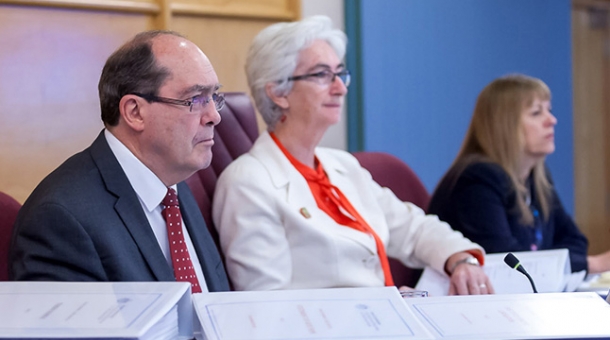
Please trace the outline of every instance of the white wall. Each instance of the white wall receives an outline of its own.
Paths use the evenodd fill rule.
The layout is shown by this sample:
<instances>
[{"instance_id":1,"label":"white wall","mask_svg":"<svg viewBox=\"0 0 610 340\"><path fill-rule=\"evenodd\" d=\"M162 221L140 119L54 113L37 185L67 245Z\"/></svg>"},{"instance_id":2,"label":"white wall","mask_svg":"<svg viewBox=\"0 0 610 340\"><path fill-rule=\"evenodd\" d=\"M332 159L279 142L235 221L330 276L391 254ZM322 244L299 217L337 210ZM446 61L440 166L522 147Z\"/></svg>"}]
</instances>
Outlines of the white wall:
<instances>
[{"instance_id":1,"label":"white wall","mask_svg":"<svg viewBox=\"0 0 610 340\"><path fill-rule=\"evenodd\" d=\"M325 15L331 18L335 27L340 29L345 30L344 21L344 13L343 0L301 0L302 8L302 16L307 17L312 15L321 14ZM347 126L346 109L344 105L344 108L341 119L339 123L329 128L322 140L320 144L322 146L347 150Z\"/></svg>"}]
</instances>

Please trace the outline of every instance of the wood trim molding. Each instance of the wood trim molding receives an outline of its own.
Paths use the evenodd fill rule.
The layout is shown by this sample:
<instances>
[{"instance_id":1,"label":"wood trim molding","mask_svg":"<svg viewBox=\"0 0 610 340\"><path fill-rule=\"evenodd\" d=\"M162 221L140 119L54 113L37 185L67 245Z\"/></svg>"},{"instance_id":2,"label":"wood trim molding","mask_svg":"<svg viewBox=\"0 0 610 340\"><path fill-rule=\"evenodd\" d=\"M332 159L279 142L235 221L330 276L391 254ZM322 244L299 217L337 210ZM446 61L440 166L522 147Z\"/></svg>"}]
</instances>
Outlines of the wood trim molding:
<instances>
[{"instance_id":1,"label":"wood trim molding","mask_svg":"<svg viewBox=\"0 0 610 340\"><path fill-rule=\"evenodd\" d=\"M298 20L302 19L302 7L301 0L287 0L289 3L289 9L294 15L292 19L293 20Z\"/></svg>"},{"instance_id":2,"label":"wood trim molding","mask_svg":"<svg viewBox=\"0 0 610 340\"><path fill-rule=\"evenodd\" d=\"M180 3L174 2L171 5L172 13L175 15L186 15L205 16L222 17L245 18L255 19L276 20L298 20L300 13L289 10L272 12L268 11L258 11L247 8L225 8L213 5Z\"/></svg>"},{"instance_id":3,"label":"wood trim molding","mask_svg":"<svg viewBox=\"0 0 610 340\"><path fill-rule=\"evenodd\" d=\"M150 2L129 1L111 0L0 0L0 5L4 4L28 6L51 7L96 10L104 10L122 12L149 14L158 14L160 11L160 7L158 4Z\"/></svg>"},{"instance_id":4,"label":"wood trim molding","mask_svg":"<svg viewBox=\"0 0 610 340\"><path fill-rule=\"evenodd\" d=\"M160 10L158 14L155 19L156 21L155 25L157 29L167 30L171 30L172 24L172 19L171 0L158 0L160 6Z\"/></svg>"},{"instance_id":5,"label":"wood trim molding","mask_svg":"<svg viewBox=\"0 0 610 340\"><path fill-rule=\"evenodd\" d=\"M606 10L610 9L610 0L572 0L572 7L575 8L584 8L589 9L589 8Z\"/></svg>"},{"instance_id":6,"label":"wood trim molding","mask_svg":"<svg viewBox=\"0 0 610 340\"><path fill-rule=\"evenodd\" d=\"M256 8L222 7L217 5L199 4L180 3L173 0L153 0L149 2L139 1L109 0L0 0L0 5L5 4L13 5L47 7L54 7L78 9L97 10L137 13L155 15L159 15L158 24L163 28L168 29L171 25L171 15L185 15L241 18L287 21L300 19L300 0L288 0L288 9L271 11L267 10L257 10Z\"/></svg>"}]
</instances>

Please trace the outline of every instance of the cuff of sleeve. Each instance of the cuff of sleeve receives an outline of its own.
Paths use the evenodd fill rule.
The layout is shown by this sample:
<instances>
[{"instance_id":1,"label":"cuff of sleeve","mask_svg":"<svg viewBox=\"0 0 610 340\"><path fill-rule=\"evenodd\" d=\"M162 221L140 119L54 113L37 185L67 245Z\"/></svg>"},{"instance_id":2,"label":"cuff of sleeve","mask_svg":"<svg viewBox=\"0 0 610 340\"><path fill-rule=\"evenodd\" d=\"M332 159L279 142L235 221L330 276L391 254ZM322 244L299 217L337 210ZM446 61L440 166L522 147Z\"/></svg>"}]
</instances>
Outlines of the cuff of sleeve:
<instances>
[{"instance_id":1,"label":"cuff of sleeve","mask_svg":"<svg viewBox=\"0 0 610 340\"><path fill-rule=\"evenodd\" d=\"M485 257L483 252L477 249L473 249L471 250L467 250L466 252L470 254L476 258L479 262L482 267L484 265Z\"/></svg>"}]
</instances>

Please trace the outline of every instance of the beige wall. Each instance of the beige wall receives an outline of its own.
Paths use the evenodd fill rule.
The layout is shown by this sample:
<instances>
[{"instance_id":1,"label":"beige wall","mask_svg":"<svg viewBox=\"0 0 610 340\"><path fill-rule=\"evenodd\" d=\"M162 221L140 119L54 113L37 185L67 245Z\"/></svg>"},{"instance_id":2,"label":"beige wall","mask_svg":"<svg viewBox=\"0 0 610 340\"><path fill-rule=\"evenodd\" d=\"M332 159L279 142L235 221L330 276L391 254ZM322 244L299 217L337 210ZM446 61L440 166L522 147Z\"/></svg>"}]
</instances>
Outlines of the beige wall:
<instances>
[{"instance_id":1,"label":"beige wall","mask_svg":"<svg viewBox=\"0 0 610 340\"><path fill-rule=\"evenodd\" d=\"M150 29L172 29L183 33L200 46L214 64L225 91L248 91L243 68L246 50L251 40L261 29L274 22L300 18L300 2L296 0L142 0L135 1L121 0L0 0L0 190L23 202L38 183L43 178L72 154L85 148L92 142L102 128L97 93L97 83L105 60L115 49L138 32Z\"/></svg>"}]
</instances>

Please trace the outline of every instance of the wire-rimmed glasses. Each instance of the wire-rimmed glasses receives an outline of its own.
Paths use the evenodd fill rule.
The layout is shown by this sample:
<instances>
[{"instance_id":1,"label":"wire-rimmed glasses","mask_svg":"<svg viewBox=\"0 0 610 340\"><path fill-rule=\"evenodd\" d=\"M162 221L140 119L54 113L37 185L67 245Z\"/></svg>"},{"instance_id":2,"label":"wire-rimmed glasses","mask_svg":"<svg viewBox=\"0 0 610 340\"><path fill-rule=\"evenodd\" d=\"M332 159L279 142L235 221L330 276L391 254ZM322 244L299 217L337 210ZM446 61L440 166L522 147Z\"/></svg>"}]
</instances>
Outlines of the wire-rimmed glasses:
<instances>
[{"instance_id":1,"label":"wire-rimmed glasses","mask_svg":"<svg viewBox=\"0 0 610 340\"><path fill-rule=\"evenodd\" d=\"M182 106L189 107L189 111L195 113L202 112L206 105L212 101L214 102L217 111L219 111L224 107L225 103L224 93L213 93L211 97L206 97L202 95L195 96L190 99L186 100L176 99L157 96L150 94L144 94L135 92L130 94L143 98L149 102L157 102L162 103Z\"/></svg>"},{"instance_id":2,"label":"wire-rimmed glasses","mask_svg":"<svg viewBox=\"0 0 610 340\"><path fill-rule=\"evenodd\" d=\"M339 77L346 87L349 86L351 78L349 71L346 69L337 72L333 72L329 70L324 70L319 72L301 75L289 77L287 80L290 81L295 81L307 79L310 79L317 83L321 85L328 85L335 81L335 77Z\"/></svg>"}]
</instances>

